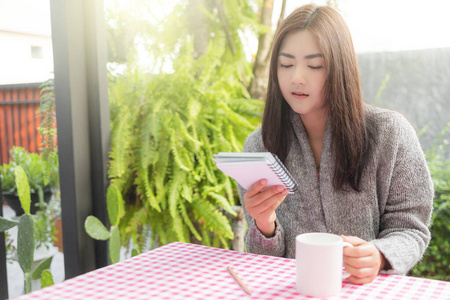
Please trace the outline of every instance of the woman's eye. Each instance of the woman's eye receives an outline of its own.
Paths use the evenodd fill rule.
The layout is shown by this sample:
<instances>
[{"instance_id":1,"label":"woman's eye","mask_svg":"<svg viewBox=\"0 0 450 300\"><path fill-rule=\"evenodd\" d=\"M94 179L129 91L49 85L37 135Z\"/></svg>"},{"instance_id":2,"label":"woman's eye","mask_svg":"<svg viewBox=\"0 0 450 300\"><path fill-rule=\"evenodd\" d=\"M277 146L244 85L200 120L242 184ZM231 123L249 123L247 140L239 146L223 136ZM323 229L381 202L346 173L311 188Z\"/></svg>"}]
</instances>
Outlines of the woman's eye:
<instances>
[{"instance_id":1,"label":"woman's eye","mask_svg":"<svg viewBox=\"0 0 450 300\"><path fill-rule=\"evenodd\" d=\"M293 66L292 64L285 64L287 65L284 64L280 64L281 67L285 68L289 68Z\"/></svg>"},{"instance_id":2,"label":"woman's eye","mask_svg":"<svg viewBox=\"0 0 450 300\"><path fill-rule=\"evenodd\" d=\"M313 69L317 70L315 69L320 69L324 67L322 66L309 66L309 68Z\"/></svg>"}]
</instances>

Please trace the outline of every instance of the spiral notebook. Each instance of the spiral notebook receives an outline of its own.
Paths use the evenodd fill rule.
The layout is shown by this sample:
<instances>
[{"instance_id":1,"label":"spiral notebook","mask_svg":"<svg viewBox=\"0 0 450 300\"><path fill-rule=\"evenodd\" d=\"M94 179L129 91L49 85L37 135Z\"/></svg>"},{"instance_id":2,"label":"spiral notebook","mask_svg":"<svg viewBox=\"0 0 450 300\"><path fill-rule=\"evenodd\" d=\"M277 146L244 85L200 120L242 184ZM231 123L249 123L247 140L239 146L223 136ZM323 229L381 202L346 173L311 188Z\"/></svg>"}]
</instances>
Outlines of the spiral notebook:
<instances>
[{"instance_id":1,"label":"spiral notebook","mask_svg":"<svg viewBox=\"0 0 450 300\"><path fill-rule=\"evenodd\" d=\"M214 161L216 162L216 166L223 172L238 182L244 189L248 189L252 185L259 180L263 179L267 179L267 187L278 185L283 185L288 191L288 193L292 194L298 189L298 184L281 161L279 159L276 155L269 152L219 152L218 154L214 154Z\"/></svg>"}]
</instances>

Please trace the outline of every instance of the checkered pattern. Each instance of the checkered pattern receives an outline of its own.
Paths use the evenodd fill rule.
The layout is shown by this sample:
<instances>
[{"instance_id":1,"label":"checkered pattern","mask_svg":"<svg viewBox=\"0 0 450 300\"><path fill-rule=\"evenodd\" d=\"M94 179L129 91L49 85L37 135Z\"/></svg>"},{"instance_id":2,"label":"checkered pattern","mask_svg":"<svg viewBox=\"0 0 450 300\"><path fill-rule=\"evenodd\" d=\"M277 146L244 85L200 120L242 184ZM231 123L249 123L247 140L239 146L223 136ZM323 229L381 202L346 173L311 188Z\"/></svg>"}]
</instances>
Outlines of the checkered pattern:
<instances>
[{"instance_id":1,"label":"checkered pattern","mask_svg":"<svg viewBox=\"0 0 450 300\"><path fill-rule=\"evenodd\" d=\"M203 246L176 242L169 244L132 258L76 277L55 285L18 298L23 299L125 299L270 299L312 299L297 292L295 286L295 260L268 256L250 254ZM372 283L360 286L344 282L341 295L330 299L406 299L410 300L437 299L450 299L450 282L424 279L404 276L380 275ZM226 269L229 264L253 294L251 296L246 294Z\"/></svg>"}]
</instances>

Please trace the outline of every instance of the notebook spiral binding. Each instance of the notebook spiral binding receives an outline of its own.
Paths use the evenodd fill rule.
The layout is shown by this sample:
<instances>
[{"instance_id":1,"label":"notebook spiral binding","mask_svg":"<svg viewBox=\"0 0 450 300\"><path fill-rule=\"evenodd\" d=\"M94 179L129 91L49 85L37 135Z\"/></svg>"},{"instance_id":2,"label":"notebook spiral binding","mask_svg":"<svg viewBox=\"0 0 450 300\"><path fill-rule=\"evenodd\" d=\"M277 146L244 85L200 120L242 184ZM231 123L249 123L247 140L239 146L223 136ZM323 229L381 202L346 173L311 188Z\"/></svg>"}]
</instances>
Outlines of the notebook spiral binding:
<instances>
[{"instance_id":1,"label":"notebook spiral binding","mask_svg":"<svg viewBox=\"0 0 450 300\"><path fill-rule=\"evenodd\" d=\"M281 167L281 170L275 168L273 164L269 164L274 171L277 176L285 185L291 192L295 192L298 188L298 184L278 157L278 156L273 153L271 153L273 157L274 157L277 164L277 166Z\"/></svg>"}]
</instances>

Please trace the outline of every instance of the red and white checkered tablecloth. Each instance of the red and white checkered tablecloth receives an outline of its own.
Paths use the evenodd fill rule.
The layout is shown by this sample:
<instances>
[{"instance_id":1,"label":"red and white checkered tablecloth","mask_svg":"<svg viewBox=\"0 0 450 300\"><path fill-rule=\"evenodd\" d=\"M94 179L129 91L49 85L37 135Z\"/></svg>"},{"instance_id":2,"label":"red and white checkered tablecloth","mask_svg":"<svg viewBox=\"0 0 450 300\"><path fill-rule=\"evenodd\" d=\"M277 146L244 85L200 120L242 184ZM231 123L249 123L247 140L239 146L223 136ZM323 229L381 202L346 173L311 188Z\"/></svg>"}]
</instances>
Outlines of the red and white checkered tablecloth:
<instances>
[{"instance_id":1,"label":"red and white checkered tablecloth","mask_svg":"<svg viewBox=\"0 0 450 300\"><path fill-rule=\"evenodd\" d=\"M115 299L258 299L313 299L313 297L306 297L297 292L295 286L295 260L269 256L257 255L197 245L176 242L158 248L121 262L79 276L50 287L22 296L16 299ZM344 281L340 296L327 299L406 299L410 300L439 299L450 299L450 282L425 279L404 276L380 275L372 283L364 285L354 285ZM230 265L253 294L247 295L226 269Z\"/></svg>"}]
</instances>

